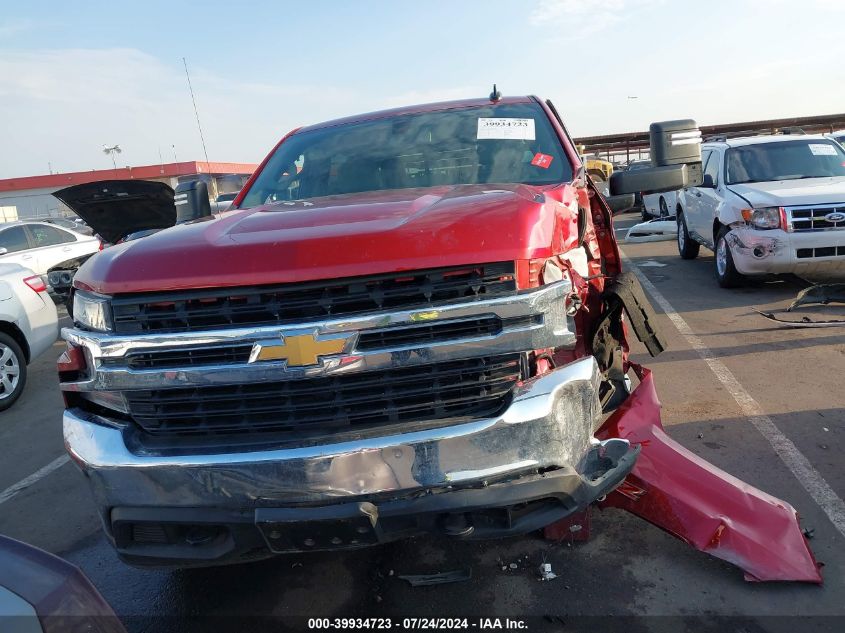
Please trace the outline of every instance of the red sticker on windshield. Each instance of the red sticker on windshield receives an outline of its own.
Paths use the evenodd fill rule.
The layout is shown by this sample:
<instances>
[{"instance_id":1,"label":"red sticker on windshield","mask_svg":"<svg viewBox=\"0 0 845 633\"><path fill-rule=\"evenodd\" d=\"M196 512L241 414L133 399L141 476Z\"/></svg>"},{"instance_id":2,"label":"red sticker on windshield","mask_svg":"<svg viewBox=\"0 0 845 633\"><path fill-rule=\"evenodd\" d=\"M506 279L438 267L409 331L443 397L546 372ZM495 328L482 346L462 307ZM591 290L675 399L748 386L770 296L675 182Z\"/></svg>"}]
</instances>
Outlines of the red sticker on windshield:
<instances>
[{"instance_id":1,"label":"red sticker on windshield","mask_svg":"<svg viewBox=\"0 0 845 633\"><path fill-rule=\"evenodd\" d=\"M540 153L536 153L531 162L532 165L545 169L549 168L553 160L553 156Z\"/></svg>"}]
</instances>

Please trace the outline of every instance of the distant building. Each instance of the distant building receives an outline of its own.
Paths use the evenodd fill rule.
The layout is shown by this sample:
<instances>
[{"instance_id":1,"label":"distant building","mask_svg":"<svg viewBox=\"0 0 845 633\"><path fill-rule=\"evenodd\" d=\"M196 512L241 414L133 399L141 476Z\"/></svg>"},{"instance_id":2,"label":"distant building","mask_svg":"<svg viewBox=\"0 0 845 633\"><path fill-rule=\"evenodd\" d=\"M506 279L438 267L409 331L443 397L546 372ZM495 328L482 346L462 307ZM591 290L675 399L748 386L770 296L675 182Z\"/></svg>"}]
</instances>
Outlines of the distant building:
<instances>
[{"instance_id":1,"label":"distant building","mask_svg":"<svg viewBox=\"0 0 845 633\"><path fill-rule=\"evenodd\" d=\"M50 194L68 186L104 180L140 179L164 182L175 188L178 183L198 179L206 181L211 196L239 190L258 165L252 164L190 161L122 168L0 179L0 222L18 219L29 219L66 216L72 212Z\"/></svg>"}]
</instances>

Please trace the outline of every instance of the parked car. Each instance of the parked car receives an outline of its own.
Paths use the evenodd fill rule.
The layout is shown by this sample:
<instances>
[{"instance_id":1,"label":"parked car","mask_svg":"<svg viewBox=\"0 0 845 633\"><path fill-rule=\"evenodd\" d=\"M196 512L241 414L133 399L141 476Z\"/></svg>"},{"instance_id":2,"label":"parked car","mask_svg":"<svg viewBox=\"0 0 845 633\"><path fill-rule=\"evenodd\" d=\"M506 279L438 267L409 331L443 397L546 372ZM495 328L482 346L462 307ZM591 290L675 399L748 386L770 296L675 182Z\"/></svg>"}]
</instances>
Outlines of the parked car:
<instances>
[{"instance_id":1,"label":"parked car","mask_svg":"<svg viewBox=\"0 0 845 633\"><path fill-rule=\"evenodd\" d=\"M47 218L41 220L41 221L68 229L84 235L92 235L93 231L85 223L78 219L62 218Z\"/></svg>"},{"instance_id":2,"label":"parked car","mask_svg":"<svg viewBox=\"0 0 845 633\"><path fill-rule=\"evenodd\" d=\"M820 135L751 137L704 144L702 150L704 175L702 186L685 189L681 195L681 208L677 214L679 251L682 258L691 259L697 257L701 244L715 251L715 277L720 285L727 288L741 285L746 277L790 273L813 279L845 279L845 151L837 142Z\"/></svg>"},{"instance_id":3,"label":"parked car","mask_svg":"<svg viewBox=\"0 0 845 633\"><path fill-rule=\"evenodd\" d=\"M646 194L642 196L642 216L645 221L655 218L674 218L676 214L679 204L679 192L674 191L651 194Z\"/></svg>"},{"instance_id":4,"label":"parked car","mask_svg":"<svg viewBox=\"0 0 845 633\"><path fill-rule=\"evenodd\" d=\"M127 633L109 605L81 570L68 562L45 551L7 537L0 534L0 618L4 632L31 633Z\"/></svg>"},{"instance_id":5,"label":"parked car","mask_svg":"<svg viewBox=\"0 0 845 633\"><path fill-rule=\"evenodd\" d=\"M238 192L230 192L228 193L222 193L217 196L214 202L211 203L211 212L216 213L224 211L228 209L238 194Z\"/></svg>"},{"instance_id":6,"label":"parked car","mask_svg":"<svg viewBox=\"0 0 845 633\"><path fill-rule=\"evenodd\" d=\"M60 262L72 258L95 253L100 249L100 241L95 237L87 235L42 221L18 221L0 224L0 263L16 263L31 269L45 278L49 269Z\"/></svg>"},{"instance_id":7,"label":"parked car","mask_svg":"<svg viewBox=\"0 0 845 633\"><path fill-rule=\"evenodd\" d=\"M178 215L174 190L167 184L155 181L131 180L109 180L73 186L57 191L53 195L76 213L94 224L105 246L137 240L178 223L197 220L208 215L207 185L201 181L179 184L182 189ZM67 302L76 270L94 254L88 254L63 261L48 269L48 279L51 293L58 301Z\"/></svg>"},{"instance_id":8,"label":"parked car","mask_svg":"<svg viewBox=\"0 0 845 633\"><path fill-rule=\"evenodd\" d=\"M642 192L636 192L634 200L634 209L640 209L643 221L649 220L651 216L647 214ZM625 171L636 171L649 168L653 165L650 160L635 160L628 163L625 168Z\"/></svg>"},{"instance_id":9,"label":"parked car","mask_svg":"<svg viewBox=\"0 0 845 633\"><path fill-rule=\"evenodd\" d=\"M841 130L825 135L829 138L831 138L836 141L845 148L845 130Z\"/></svg>"},{"instance_id":10,"label":"parked car","mask_svg":"<svg viewBox=\"0 0 845 633\"><path fill-rule=\"evenodd\" d=\"M58 338L58 319L55 305L46 292L47 287L42 278L31 270L14 263L1 263L0 268L0 411L6 410L14 404L25 388L28 364L48 349Z\"/></svg>"},{"instance_id":11,"label":"parked car","mask_svg":"<svg viewBox=\"0 0 845 633\"><path fill-rule=\"evenodd\" d=\"M407 107L300 128L280 142L234 201L232 212L160 230L147 238L108 248L82 265L74 280L68 348L57 366L67 406L64 416L65 446L90 483L107 535L122 559L135 565L184 566L242 562L286 552L353 549L427 532L451 538L490 538L523 534L582 511L597 500L628 509L701 548L745 566L755 579L821 580L791 506L734 479L672 442L659 427L660 406L649 371L628 363L626 332L634 332L654 355L664 349L653 312L634 274L623 272L613 229L612 207L632 201L623 173L609 181L615 195L606 199L584 178L576 149L551 103L532 97L501 97ZM636 178L636 190L681 188L701 160L698 144L674 144L659 124L654 133L668 160ZM107 222L119 233L120 203L109 217L85 218ZM637 373L638 387L629 392L628 369ZM626 496L614 491L630 472Z\"/></svg>"}]
</instances>

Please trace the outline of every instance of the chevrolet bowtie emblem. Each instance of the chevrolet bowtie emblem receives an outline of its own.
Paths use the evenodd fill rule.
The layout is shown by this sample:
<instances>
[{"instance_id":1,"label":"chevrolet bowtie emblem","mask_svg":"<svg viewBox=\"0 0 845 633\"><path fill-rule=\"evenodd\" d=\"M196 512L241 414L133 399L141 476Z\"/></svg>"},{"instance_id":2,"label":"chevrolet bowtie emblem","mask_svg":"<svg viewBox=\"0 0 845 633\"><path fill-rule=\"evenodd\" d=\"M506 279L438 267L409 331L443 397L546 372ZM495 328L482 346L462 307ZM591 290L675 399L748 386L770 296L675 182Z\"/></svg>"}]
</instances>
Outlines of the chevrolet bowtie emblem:
<instances>
[{"instance_id":1,"label":"chevrolet bowtie emblem","mask_svg":"<svg viewBox=\"0 0 845 633\"><path fill-rule=\"evenodd\" d=\"M332 338L318 339L316 332L311 334L293 335L282 335L282 340L275 339L256 342L253 346L249 359L250 363L265 361L283 360L287 361L287 367L317 365L321 356L338 354L343 352L352 335L330 335Z\"/></svg>"}]
</instances>

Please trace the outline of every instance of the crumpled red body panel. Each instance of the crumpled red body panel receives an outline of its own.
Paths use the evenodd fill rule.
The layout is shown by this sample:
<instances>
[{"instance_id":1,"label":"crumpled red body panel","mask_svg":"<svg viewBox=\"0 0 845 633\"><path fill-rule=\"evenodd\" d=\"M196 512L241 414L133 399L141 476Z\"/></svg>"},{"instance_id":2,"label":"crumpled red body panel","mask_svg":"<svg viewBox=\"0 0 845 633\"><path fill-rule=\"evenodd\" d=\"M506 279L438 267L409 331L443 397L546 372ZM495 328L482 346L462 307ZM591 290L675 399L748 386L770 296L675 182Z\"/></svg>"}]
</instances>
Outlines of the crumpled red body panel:
<instances>
[{"instance_id":1,"label":"crumpled red body panel","mask_svg":"<svg viewBox=\"0 0 845 633\"><path fill-rule=\"evenodd\" d=\"M595 435L600 439L619 437L641 445L641 452L633 470L620 487L608 496L603 505L624 509L652 523L700 550L738 566L744 570L748 581L796 581L822 583L819 567L799 526L797 514L792 506L741 481L700 458L667 436L660 420L660 405L650 370L633 366L640 377L641 383Z\"/></svg>"}]
</instances>

